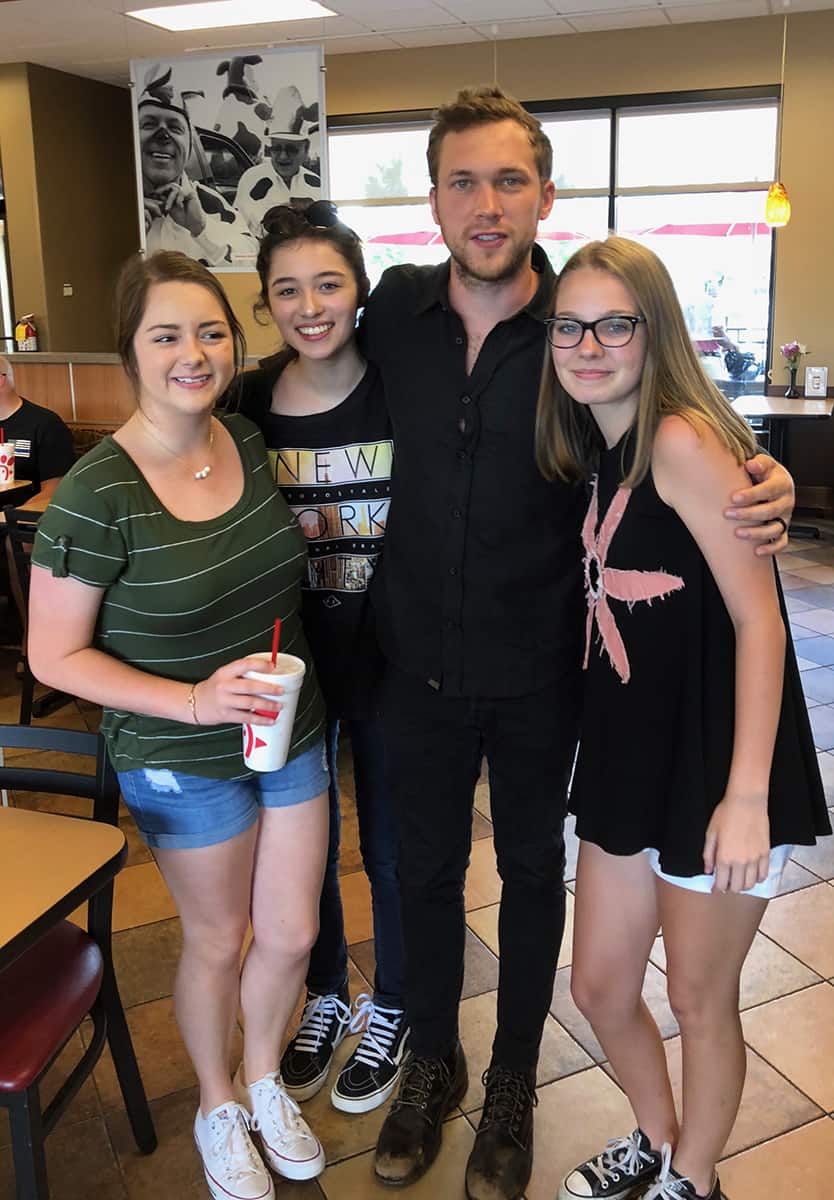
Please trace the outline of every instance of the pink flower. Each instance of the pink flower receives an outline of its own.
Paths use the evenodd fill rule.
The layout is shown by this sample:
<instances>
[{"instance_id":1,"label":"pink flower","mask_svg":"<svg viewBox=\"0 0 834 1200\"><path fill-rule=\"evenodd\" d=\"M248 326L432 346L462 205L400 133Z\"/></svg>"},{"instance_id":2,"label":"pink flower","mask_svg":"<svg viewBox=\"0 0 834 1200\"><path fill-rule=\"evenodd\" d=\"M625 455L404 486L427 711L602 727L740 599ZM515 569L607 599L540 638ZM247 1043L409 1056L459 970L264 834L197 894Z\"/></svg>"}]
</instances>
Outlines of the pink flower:
<instances>
[{"instance_id":1,"label":"pink flower","mask_svg":"<svg viewBox=\"0 0 834 1200\"><path fill-rule=\"evenodd\" d=\"M661 598L685 586L682 578L660 571L624 570L605 566L611 541L622 519L631 496L631 489L620 487L612 500L598 533L595 534L598 510L597 481L595 477L592 483L592 497L582 529L582 539L585 550L584 567L587 605L586 644L583 668L587 670L594 618L596 619L602 643L612 665L624 684L630 680L630 666L626 650L607 599L624 600L630 609L638 602Z\"/></svg>"},{"instance_id":2,"label":"pink flower","mask_svg":"<svg viewBox=\"0 0 834 1200\"><path fill-rule=\"evenodd\" d=\"M800 357L807 353L807 346L794 340L780 346L780 352L791 368L796 367Z\"/></svg>"}]
</instances>

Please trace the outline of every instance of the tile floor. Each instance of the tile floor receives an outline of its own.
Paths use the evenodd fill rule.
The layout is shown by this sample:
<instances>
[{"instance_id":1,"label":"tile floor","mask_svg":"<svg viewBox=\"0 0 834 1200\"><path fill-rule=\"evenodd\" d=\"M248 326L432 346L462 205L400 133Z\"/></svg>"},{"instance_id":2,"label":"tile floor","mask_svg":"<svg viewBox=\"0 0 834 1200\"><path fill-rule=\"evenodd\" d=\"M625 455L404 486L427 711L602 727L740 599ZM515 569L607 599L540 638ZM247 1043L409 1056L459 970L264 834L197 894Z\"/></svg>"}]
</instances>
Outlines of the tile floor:
<instances>
[{"instance_id":1,"label":"tile floor","mask_svg":"<svg viewBox=\"0 0 834 1200\"><path fill-rule=\"evenodd\" d=\"M741 1005L750 1066L742 1106L722 1170L722 1182L731 1200L822 1200L834 1191L834 838L813 849L798 849L785 875L783 894L771 903L744 971ZM53 1200L135 1200L207 1197L190 1132L197 1099L194 1078L173 1021L171 988L181 935L173 905L152 858L124 817L130 841L130 862L116 882L114 943L123 996L159 1134L160 1145L153 1157L139 1157L132 1143L111 1065L105 1057L49 1141L49 1170ZM600 1047L569 998L571 896L568 927L541 1053L536 1124L537 1154L527 1200L552 1200L564 1171L602 1145L608 1137L632 1128L626 1099L607 1071ZM476 797L475 836L466 894L469 927L461 1023L472 1083L460 1109L448 1121L441 1155L430 1173L408 1192L410 1200L461 1200L463 1171L483 1097L479 1076L487 1064L495 1017L498 880L494 864L487 785L482 781ZM834 544L794 543L781 559L782 575L822 770L830 802L834 806ZM304 1107L308 1118L325 1143L329 1167L315 1184L279 1184L279 1200L365 1200L390 1195L372 1181L371 1152L385 1110L352 1119L331 1109L326 1089ZM368 890L360 865L350 783L345 773L343 883L354 995L367 988L374 968ZM646 997L663 1030L673 1081L679 1081L680 1056L676 1025L665 998L664 951L659 937L646 977ZM14 1192L6 1115L0 1114L0 1200L11 1200ZM0 720L16 720L14 681L7 663L0 673ZM56 713L51 723L94 727L96 712L82 705ZM16 803L56 805L49 798L17 796ZM575 838L571 837L569 876L575 869ZM64 1054L77 1053L77 1040Z\"/></svg>"}]
</instances>

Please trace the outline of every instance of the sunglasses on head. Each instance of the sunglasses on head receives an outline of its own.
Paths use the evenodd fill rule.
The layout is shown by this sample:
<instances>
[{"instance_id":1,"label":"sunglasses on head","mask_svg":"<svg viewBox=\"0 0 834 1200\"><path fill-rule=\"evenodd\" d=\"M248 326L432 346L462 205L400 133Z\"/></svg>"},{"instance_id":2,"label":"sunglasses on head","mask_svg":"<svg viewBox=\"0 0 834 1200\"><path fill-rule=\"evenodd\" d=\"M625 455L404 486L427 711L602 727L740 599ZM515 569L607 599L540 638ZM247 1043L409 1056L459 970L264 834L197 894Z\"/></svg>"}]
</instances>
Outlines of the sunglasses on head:
<instances>
[{"instance_id":1,"label":"sunglasses on head","mask_svg":"<svg viewBox=\"0 0 834 1200\"><path fill-rule=\"evenodd\" d=\"M284 205L269 210L265 215L262 222L265 233L269 235L289 238L296 237L304 230L305 226L317 229L337 229L359 242L358 235L339 221L337 205L329 200L321 199L313 202L301 210Z\"/></svg>"}]
</instances>

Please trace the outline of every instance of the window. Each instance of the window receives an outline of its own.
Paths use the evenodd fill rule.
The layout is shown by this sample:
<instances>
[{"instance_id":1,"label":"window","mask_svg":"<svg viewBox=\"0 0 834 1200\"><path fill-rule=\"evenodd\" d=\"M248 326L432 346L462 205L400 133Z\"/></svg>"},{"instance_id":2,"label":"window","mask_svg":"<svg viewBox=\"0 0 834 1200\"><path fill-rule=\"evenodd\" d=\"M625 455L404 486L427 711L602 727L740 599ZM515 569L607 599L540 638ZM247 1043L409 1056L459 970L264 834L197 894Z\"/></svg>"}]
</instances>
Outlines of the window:
<instances>
[{"instance_id":1,"label":"window","mask_svg":"<svg viewBox=\"0 0 834 1200\"><path fill-rule=\"evenodd\" d=\"M604 237L609 228L646 244L662 258L674 280L691 333L707 371L729 395L761 389L767 360L773 236L763 221L764 199L774 171L778 89L738 89L702 100L695 96L666 98L649 106L644 99L619 97L593 104L531 105L553 144L557 199L550 217L539 226L539 242L558 271L581 242ZM330 123L329 144L332 190L343 220L362 236L372 284L388 266L404 262L435 263L448 256L428 204L429 182L425 156L430 117L419 113L414 120L355 126L346 117Z\"/></svg>"},{"instance_id":2,"label":"window","mask_svg":"<svg viewBox=\"0 0 834 1200\"><path fill-rule=\"evenodd\" d=\"M615 229L646 244L664 261L675 283L687 323L706 370L729 395L760 389L765 377L769 325L772 233L762 220L767 189L774 172L777 110L774 99L755 103L620 109L617 113Z\"/></svg>"}]
</instances>

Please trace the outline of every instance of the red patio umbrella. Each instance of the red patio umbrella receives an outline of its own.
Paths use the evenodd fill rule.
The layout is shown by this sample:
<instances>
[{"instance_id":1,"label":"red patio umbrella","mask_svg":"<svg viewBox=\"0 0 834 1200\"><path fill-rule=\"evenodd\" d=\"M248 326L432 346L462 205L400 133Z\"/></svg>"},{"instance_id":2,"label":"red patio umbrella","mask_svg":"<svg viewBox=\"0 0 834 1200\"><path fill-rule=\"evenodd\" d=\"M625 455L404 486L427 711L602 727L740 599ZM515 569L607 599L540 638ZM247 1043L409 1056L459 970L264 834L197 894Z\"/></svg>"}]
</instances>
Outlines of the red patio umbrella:
<instances>
[{"instance_id":1,"label":"red patio umbrella","mask_svg":"<svg viewBox=\"0 0 834 1200\"><path fill-rule=\"evenodd\" d=\"M420 231L380 234L367 239L368 243L413 246L423 246L443 244L443 239L439 230ZM564 231L539 231L538 240L568 241L575 240L585 240L587 235L578 232Z\"/></svg>"},{"instance_id":2,"label":"red patio umbrella","mask_svg":"<svg viewBox=\"0 0 834 1200\"><path fill-rule=\"evenodd\" d=\"M772 232L771 228L763 222L704 222L700 223L675 224L671 223L630 231L633 235L642 236L668 235L677 236L725 237L738 236L769 236Z\"/></svg>"}]
</instances>

